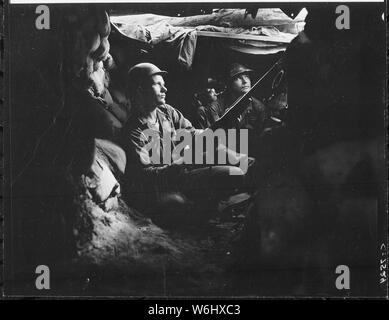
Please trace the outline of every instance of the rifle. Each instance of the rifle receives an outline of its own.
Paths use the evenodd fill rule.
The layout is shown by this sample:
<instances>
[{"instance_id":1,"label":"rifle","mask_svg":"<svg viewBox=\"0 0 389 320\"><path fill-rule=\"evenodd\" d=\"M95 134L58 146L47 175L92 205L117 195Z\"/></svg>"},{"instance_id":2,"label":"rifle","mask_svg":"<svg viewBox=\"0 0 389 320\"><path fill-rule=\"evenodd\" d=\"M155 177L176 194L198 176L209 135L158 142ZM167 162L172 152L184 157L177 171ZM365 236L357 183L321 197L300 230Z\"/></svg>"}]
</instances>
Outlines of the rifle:
<instances>
[{"instance_id":1,"label":"rifle","mask_svg":"<svg viewBox=\"0 0 389 320\"><path fill-rule=\"evenodd\" d=\"M230 123L238 118L238 116L242 114L246 107L248 102L251 100L250 95L251 91L259 85L269 74L275 67L279 65L284 61L281 57L277 62L268 69L254 84L249 91L245 93L236 100L232 104L228 109L227 107L227 112L213 124L210 127L211 130L215 130L218 128L224 128L228 127Z\"/></svg>"}]
</instances>

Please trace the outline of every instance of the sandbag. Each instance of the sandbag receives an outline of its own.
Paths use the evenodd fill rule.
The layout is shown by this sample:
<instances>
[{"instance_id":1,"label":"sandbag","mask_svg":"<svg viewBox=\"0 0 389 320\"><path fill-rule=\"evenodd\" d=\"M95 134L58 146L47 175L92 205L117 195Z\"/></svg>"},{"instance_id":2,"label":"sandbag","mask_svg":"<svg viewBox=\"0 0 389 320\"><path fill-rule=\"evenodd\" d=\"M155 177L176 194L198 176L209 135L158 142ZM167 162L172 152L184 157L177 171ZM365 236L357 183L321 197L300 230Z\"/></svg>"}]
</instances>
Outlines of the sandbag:
<instances>
[{"instance_id":1,"label":"sandbag","mask_svg":"<svg viewBox=\"0 0 389 320\"><path fill-rule=\"evenodd\" d=\"M99 139L95 139L95 152L93 162L87 173L82 176L85 184L92 198L97 204L102 205L104 209L108 210L117 205L117 198L120 194L120 184L118 180L119 176L124 173L126 162L125 152L118 146L111 141Z\"/></svg>"}]
</instances>

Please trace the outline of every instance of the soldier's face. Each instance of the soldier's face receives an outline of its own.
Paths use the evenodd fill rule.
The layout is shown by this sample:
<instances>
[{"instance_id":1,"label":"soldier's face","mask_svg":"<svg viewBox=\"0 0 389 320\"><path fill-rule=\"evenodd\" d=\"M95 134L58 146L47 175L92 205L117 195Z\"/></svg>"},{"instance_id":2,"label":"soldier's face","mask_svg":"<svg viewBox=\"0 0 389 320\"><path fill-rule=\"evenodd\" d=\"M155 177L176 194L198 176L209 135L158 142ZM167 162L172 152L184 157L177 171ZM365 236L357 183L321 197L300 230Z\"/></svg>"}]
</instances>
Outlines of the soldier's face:
<instances>
[{"instance_id":1,"label":"soldier's face","mask_svg":"<svg viewBox=\"0 0 389 320\"><path fill-rule=\"evenodd\" d=\"M218 100L217 99L217 94L214 88L208 88L207 90L207 94L210 102Z\"/></svg>"},{"instance_id":2,"label":"soldier's face","mask_svg":"<svg viewBox=\"0 0 389 320\"><path fill-rule=\"evenodd\" d=\"M151 77L149 84L148 82L142 89L142 93L143 107L148 111L154 110L157 107L166 103L166 97L167 89L163 77L160 75L155 75Z\"/></svg>"},{"instance_id":3,"label":"soldier's face","mask_svg":"<svg viewBox=\"0 0 389 320\"><path fill-rule=\"evenodd\" d=\"M247 92L251 89L251 82L250 78L248 74L241 74L239 75L238 75L232 79L230 89L236 94L243 94Z\"/></svg>"},{"instance_id":4,"label":"soldier's face","mask_svg":"<svg viewBox=\"0 0 389 320\"><path fill-rule=\"evenodd\" d=\"M214 88L206 88L199 96L199 97L202 103L206 103L207 104L217 100L217 96L216 92Z\"/></svg>"}]
</instances>

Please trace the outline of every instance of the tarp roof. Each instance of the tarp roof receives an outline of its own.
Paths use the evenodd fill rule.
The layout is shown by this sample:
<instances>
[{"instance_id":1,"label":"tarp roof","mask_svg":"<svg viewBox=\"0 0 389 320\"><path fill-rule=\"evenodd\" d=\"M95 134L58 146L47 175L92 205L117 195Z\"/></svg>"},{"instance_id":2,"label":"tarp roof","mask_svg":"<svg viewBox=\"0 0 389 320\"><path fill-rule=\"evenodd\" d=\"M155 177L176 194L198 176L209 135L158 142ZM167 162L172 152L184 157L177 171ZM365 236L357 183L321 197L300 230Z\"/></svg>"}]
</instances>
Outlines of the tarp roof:
<instances>
[{"instance_id":1,"label":"tarp roof","mask_svg":"<svg viewBox=\"0 0 389 320\"><path fill-rule=\"evenodd\" d=\"M259 55L266 54L273 54L285 50L287 46L303 27L307 12L304 8L294 20L280 10L276 9L259 9L256 16L248 15L245 9L226 9L216 10L212 14L183 17L174 17L151 14L138 14L111 16L111 23L121 34L129 38L134 39L153 45L163 42L169 42L180 47L178 61L190 68L195 53L197 37L210 37L223 39L223 43L228 49L247 54ZM185 57L179 56L183 53Z\"/></svg>"}]
</instances>

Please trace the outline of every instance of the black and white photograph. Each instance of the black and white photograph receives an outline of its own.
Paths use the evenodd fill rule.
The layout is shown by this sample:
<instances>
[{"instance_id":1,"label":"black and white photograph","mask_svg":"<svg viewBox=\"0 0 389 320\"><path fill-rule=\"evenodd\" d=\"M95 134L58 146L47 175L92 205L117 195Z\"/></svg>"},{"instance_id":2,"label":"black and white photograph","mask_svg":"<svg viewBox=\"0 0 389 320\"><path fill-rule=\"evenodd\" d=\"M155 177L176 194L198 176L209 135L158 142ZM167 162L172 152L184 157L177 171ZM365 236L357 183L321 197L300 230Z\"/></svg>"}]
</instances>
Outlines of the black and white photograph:
<instances>
[{"instance_id":1,"label":"black and white photograph","mask_svg":"<svg viewBox=\"0 0 389 320\"><path fill-rule=\"evenodd\" d=\"M3 271L1 282L3 298L34 297L196 299L254 299L359 298L388 299L387 66L387 9L385 1L272 1L149 2L145 1L56 1L10 0L2 9L1 69L2 175L1 244L0 255ZM160 309L157 304L147 314L180 316L184 309ZM231 304L225 313L240 314L240 304ZM199 304L193 314L210 313Z\"/></svg>"}]
</instances>

